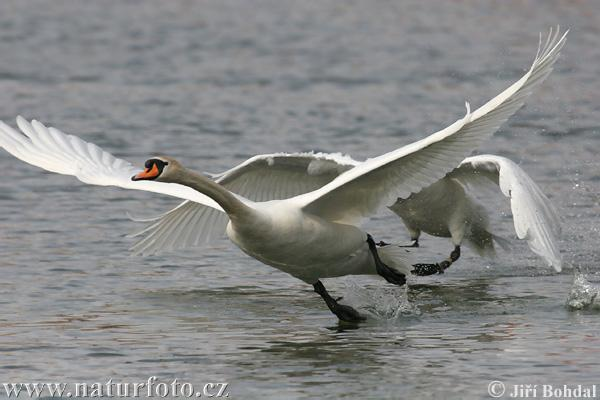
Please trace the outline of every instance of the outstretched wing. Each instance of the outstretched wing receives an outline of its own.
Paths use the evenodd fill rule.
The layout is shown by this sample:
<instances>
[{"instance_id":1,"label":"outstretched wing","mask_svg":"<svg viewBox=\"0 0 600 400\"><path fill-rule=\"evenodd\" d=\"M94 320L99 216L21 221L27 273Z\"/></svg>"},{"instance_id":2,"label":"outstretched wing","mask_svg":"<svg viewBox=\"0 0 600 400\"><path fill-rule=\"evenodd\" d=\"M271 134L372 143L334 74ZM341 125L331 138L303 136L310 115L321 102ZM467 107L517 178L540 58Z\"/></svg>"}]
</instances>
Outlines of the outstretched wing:
<instances>
[{"instance_id":1,"label":"outstretched wing","mask_svg":"<svg viewBox=\"0 0 600 400\"><path fill-rule=\"evenodd\" d=\"M348 223L353 223L376 212L379 208L392 205L398 198L405 198L440 179L452 170L484 140L490 136L513 114L521 107L525 100L532 92L550 73L566 40L567 32L560 37L558 29L554 34L551 30L546 43L538 49L538 53L529 71L519 80L503 92L472 113L467 105L467 115L445 129L426 138L381 156L369 160L343 174L330 183L318 190L307 194L298 199L300 205L305 211L329 220Z\"/></svg>"},{"instance_id":2,"label":"outstretched wing","mask_svg":"<svg viewBox=\"0 0 600 400\"><path fill-rule=\"evenodd\" d=\"M214 179L229 190L253 201L267 201L277 199L286 199L318 189L331 181L344 172L354 167L360 163L347 156L341 154L315 153L310 152L306 153L281 153L258 155L253 157L225 172L213 175Z\"/></svg>"},{"instance_id":3,"label":"outstretched wing","mask_svg":"<svg viewBox=\"0 0 600 400\"><path fill-rule=\"evenodd\" d=\"M512 213L515 230L518 238L526 240L532 251L544 259L552 267L561 272L562 262L560 252L557 245L557 238L560 233L560 219L555 209L539 187L519 166L512 161L504 157L489 155L480 155L465 159L458 168L451 172L447 177L459 180L465 187L471 187L479 185L482 177L490 180L499 186L503 194L510 199Z\"/></svg>"},{"instance_id":4,"label":"outstretched wing","mask_svg":"<svg viewBox=\"0 0 600 400\"><path fill-rule=\"evenodd\" d=\"M220 184L229 190L253 201L264 201L288 198L315 190L330 182L343 172L354 167L359 163L351 158L340 154L312 153L274 153L254 156L228 171L217 174L209 174ZM197 203L186 201L167 213L151 220L152 224L134 235L144 237L131 248L135 254L149 254L201 245L223 234L228 220L226 215Z\"/></svg>"},{"instance_id":5,"label":"outstretched wing","mask_svg":"<svg viewBox=\"0 0 600 400\"><path fill-rule=\"evenodd\" d=\"M143 237L129 249L136 255L149 255L167 251L203 245L224 234L229 219L227 215L214 209L192 201L186 201L163 215L143 222L151 222L151 224L143 230L132 235L129 237Z\"/></svg>"},{"instance_id":6,"label":"outstretched wing","mask_svg":"<svg viewBox=\"0 0 600 400\"><path fill-rule=\"evenodd\" d=\"M93 185L110 186L160 193L192 201L222 212L221 207L210 198L186 186L177 184L152 181L132 181L131 177L140 170L126 161L116 158L93 143L89 143L75 136L66 134L52 127L48 128L39 122L34 120L30 123L20 116L16 120L21 133L17 131L0 120L0 146L17 158L27 163L55 173L74 176L82 182Z\"/></svg>"}]
</instances>

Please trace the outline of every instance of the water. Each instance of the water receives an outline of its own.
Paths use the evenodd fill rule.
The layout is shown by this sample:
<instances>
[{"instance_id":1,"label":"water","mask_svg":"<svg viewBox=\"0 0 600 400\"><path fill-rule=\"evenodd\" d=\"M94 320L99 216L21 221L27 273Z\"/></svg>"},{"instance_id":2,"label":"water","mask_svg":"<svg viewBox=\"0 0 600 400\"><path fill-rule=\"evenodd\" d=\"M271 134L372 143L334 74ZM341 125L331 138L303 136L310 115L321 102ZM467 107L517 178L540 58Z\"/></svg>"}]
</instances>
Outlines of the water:
<instances>
[{"instance_id":1,"label":"water","mask_svg":"<svg viewBox=\"0 0 600 400\"><path fill-rule=\"evenodd\" d=\"M575 310L594 308L598 306L597 298L600 293L600 287L596 284L589 281L585 274L583 274L579 271L575 271L572 287L567 299L567 306Z\"/></svg>"},{"instance_id":2,"label":"water","mask_svg":"<svg viewBox=\"0 0 600 400\"><path fill-rule=\"evenodd\" d=\"M559 23L572 31L555 72L518 115L479 151L511 157L525 168L549 195L565 220L561 246L567 265L563 273L555 274L521 244L493 260L478 259L469 250L445 275L411 280L408 289L395 289L374 278L358 277L326 281L327 287L370 312L370 321L355 329L340 325L308 286L249 258L225 240L203 249L145 258L129 257L127 234L141 227L127 219L126 212L144 216L162 212L178 201L151 194L85 186L71 178L47 174L0 153L0 380L4 382L67 382L146 381L149 376L194 383L229 381L230 398L314 398L326 394L332 398L486 398L488 383L496 379L512 384L581 384L598 382L600 315L595 307L575 310L566 306L573 282L573 264L597 282L600 233L599 85L600 65L600 6L592 1L421 2L258 2L126 1L83 2L38 0L0 2L0 119L12 123L17 114L39 119L98 144L138 164L155 152L168 154L199 170L222 171L257 153L300 150L343 151L363 160L444 127L464 114L464 99L476 107L519 77L532 61L539 32ZM400 220L385 213L367 225L377 239L407 241ZM436 261L452 250L449 242L425 237L420 252L423 261ZM512 238L510 219L504 216L499 233Z\"/></svg>"}]
</instances>

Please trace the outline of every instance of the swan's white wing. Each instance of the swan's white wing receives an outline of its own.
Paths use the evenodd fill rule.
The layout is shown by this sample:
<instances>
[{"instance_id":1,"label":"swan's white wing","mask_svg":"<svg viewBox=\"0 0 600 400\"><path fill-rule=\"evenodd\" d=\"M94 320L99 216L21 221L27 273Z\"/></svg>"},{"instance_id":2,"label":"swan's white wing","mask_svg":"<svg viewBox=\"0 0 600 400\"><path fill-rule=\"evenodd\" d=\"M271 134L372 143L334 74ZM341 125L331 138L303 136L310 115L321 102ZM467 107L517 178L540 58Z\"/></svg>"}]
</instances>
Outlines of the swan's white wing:
<instances>
[{"instance_id":1,"label":"swan's white wing","mask_svg":"<svg viewBox=\"0 0 600 400\"><path fill-rule=\"evenodd\" d=\"M136 233L131 237L144 236L131 249L134 254L143 255L155 254L161 252L203 245L224 234L229 219L227 215L212 208L190 201L185 201L174 209L155 219L153 223L140 232Z\"/></svg>"},{"instance_id":2,"label":"swan's white wing","mask_svg":"<svg viewBox=\"0 0 600 400\"><path fill-rule=\"evenodd\" d=\"M562 263L560 252L557 246L557 238L560 233L560 219L555 209L539 187L517 164L504 157L489 155L480 155L465 159L458 168L450 173L449 177L457 179L467 187L478 186L481 177L487 178L498 185L504 195L510 199L514 225L518 238L526 240L532 251L541 257L558 271L561 271Z\"/></svg>"},{"instance_id":3,"label":"swan's white wing","mask_svg":"<svg viewBox=\"0 0 600 400\"><path fill-rule=\"evenodd\" d=\"M305 211L333 221L353 223L376 212L380 207L392 205L399 198L405 198L440 179L452 170L484 140L490 136L513 114L521 107L527 96L549 75L563 45L566 39L566 33L560 37L557 29L555 33L551 31L545 45L539 47L537 55L529 71L519 80L503 92L472 113L467 109L467 115L445 129L426 138L381 156L371 159L341 175L335 180L318 190L299 197L298 201Z\"/></svg>"},{"instance_id":4,"label":"swan's white wing","mask_svg":"<svg viewBox=\"0 0 600 400\"><path fill-rule=\"evenodd\" d=\"M360 163L347 156L340 154L314 153L276 153L255 156L227 171L220 174L213 175L214 179L229 190L253 201L266 201L278 199L285 199L313 191L325 185L344 172Z\"/></svg>"},{"instance_id":5,"label":"swan's white wing","mask_svg":"<svg viewBox=\"0 0 600 400\"><path fill-rule=\"evenodd\" d=\"M175 184L150 181L132 181L131 177L140 170L124 160L115 157L94 144L86 142L75 136L66 134L52 127L48 128L35 120L30 123L20 116L16 120L21 133L17 131L0 120L0 146L14 156L27 163L55 173L74 176L81 181L88 184L106 186L115 186L127 189L134 189L164 194L200 203L218 210L222 211L221 207L210 198L186 186Z\"/></svg>"},{"instance_id":6,"label":"swan's white wing","mask_svg":"<svg viewBox=\"0 0 600 400\"><path fill-rule=\"evenodd\" d=\"M220 174L209 174L219 183L231 191L251 200L262 201L288 198L315 190L331 181L343 172L355 166L359 163L347 156L339 154L313 153L274 153L254 156L235 167ZM152 224L133 236L144 236L141 240L132 247L135 254L149 254L202 245L223 234L228 220L226 215L199 204L187 201L167 213L152 220Z\"/></svg>"}]
</instances>

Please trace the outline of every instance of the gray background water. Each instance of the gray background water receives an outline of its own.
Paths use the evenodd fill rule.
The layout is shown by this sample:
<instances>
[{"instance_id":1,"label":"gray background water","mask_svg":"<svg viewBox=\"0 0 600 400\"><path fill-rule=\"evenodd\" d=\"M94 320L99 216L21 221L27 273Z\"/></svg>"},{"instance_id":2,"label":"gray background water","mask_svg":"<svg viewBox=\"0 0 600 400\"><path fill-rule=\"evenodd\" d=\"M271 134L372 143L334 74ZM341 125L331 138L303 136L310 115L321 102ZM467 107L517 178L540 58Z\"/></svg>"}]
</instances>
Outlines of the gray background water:
<instances>
[{"instance_id":1,"label":"gray background water","mask_svg":"<svg viewBox=\"0 0 600 400\"><path fill-rule=\"evenodd\" d=\"M12 124L17 114L35 118L96 143L119 156L138 163L156 152L166 153L199 170L222 171L257 153L301 150L340 151L361 159L383 153L444 127L464 114L464 100L477 107L522 75L534 57L539 33L558 23L572 31L554 74L509 123L479 151L508 156L522 165L544 189L565 219L561 244L566 261L595 273L599 263L600 122L600 3L592 1L404 1L294 2L266 1L2 1L0 5L0 119ZM486 398L488 381L498 379L510 383L600 383L600 313L568 311L564 304L571 283L572 267L557 275L516 241L513 253L502 253L494 260L477 259L470 251L442 277L415 279L404 294L373 278L359 277L326 282L336 292L364 300L383 315L399 302L403 311L397 318L377 317L356 329L342 329L310 287L245 256L225 239L205 248L147 258L130 257L127 249L133 242L123 236L139 228L125 214L152 215L177 204L176 200L151 194L86 186L71 178L46 173L0 153L0 381L64 381L68 382L145 381L150 375L200 384L207 381L229 381L231 398L314 398L325 394L333 398ZM368 225L371 232L380 238L404 241L407 237L399 220L385 212ZM450 250L449 241L423 238L423 261L436 260ZM509 218L503 217L498 232L514 237Z\"/></svg>"}]
</instances>

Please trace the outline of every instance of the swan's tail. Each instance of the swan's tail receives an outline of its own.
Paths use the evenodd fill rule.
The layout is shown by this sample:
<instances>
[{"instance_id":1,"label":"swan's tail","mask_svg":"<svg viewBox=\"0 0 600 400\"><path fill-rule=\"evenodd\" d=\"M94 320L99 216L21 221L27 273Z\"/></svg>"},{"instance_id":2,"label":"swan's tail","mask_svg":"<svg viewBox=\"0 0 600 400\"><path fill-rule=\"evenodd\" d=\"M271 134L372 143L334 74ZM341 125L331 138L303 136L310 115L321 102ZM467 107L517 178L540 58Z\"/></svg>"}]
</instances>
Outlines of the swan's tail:
<instances>
[{"instance_id":1,"label":"swan's tail","mask_svg":"<svg viewBox=\"0 0 600 400\"><path fill-rule=\"evenodd\" d=\"M387 266L396 270L406 275L410 275L410 271L413 269L412 264L414 263L411 251L407 248L396 245L387 245L382 247L378 247L377 251L381 259Z\"/></svg>"}]
</instances>

